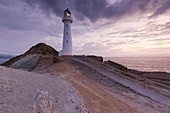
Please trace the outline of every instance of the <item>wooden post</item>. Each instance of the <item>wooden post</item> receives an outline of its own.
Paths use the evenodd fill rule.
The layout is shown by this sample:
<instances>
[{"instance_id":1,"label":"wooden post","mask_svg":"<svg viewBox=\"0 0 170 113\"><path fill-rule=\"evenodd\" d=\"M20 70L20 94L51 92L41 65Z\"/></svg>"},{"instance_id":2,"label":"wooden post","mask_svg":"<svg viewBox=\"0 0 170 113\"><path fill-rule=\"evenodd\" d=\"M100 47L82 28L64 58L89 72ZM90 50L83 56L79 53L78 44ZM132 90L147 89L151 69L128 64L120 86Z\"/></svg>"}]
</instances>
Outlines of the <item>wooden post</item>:
<instances>
[{"instance_id":1,"label":"wooden post","mask_svg":"<svg viewBox=\"0 0 170 113\"><path fill-rule=\"evenodd\" d=\"M144 79L144 88L147 88L147 82L145 76Z\"/></svg>"}]
</instances>

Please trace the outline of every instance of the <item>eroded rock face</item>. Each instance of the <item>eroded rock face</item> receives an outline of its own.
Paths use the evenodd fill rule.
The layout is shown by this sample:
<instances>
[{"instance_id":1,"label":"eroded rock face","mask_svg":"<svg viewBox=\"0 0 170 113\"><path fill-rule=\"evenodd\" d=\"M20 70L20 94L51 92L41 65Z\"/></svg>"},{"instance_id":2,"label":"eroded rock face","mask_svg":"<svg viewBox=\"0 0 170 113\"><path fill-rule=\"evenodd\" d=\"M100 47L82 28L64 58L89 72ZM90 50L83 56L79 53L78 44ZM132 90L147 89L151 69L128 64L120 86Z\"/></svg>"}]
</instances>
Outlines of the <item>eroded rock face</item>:
<instances>
[{"instance_id":1,"label":"eroded rock face","mask_svg":"<svg viewBox=\"0 0 170 113\"><path fill-rule=\"evenodd\" d=\"M47 93L49 92L37 90L37 97L35 102L33 106L33 113L53 113L54 109L53 110L54 107L54 103L53 105L54 101L54 98Z\"/></svg>"},{"instance_id":2,"label":"eroded rock face","mask_svg":"<svg viewBox=\"0 0 170 113\"><path fill-rule=\"evenodd\" d=\"M21 69L26 71L30 71L33 70L37 63L39 59L39 55L29 55L17 61L9 67L12 67L10 68Z\"/></svg>"},{"instance_id":3,"label":"eroded rock face","mask_svg":"<svg viewBox=\"0 0 170 113\"><path fill-rule=\"evenodd\" d=\"M47 45L48 44L42 43L38 43L38 44L32 47L26 52L25 53L20 55L13 58L12 58L6 62L1 65L8 67L9 67L21 59L28 56L34 55L38 55L45 56L43 55L54 57L54 62L57 60L58 61L59 52L57 51L52 47Z\"/></svg>"}]
</instances>

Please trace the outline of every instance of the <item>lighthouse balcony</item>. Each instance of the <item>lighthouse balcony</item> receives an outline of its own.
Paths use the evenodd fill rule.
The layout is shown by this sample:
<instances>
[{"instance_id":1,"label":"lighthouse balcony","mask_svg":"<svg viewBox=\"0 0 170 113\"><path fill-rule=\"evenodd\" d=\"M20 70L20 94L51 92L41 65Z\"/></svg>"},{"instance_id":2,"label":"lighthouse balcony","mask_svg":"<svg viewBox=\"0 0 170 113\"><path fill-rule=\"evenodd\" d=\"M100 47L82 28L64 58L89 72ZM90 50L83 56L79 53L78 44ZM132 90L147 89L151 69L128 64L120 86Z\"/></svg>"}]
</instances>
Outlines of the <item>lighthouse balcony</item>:
<instances>
[{"instance_id":1,"label":"lighthouse balcony","mask_svg":"<svg viewBox=\"0 0 170 113\"><path fill-rule=\"evenodd\" d=\"M65 17L67 16L63 17L62 22L66 21L70 21L72 24L73 21L71 17Z\"/></svg>"}]
</instances>

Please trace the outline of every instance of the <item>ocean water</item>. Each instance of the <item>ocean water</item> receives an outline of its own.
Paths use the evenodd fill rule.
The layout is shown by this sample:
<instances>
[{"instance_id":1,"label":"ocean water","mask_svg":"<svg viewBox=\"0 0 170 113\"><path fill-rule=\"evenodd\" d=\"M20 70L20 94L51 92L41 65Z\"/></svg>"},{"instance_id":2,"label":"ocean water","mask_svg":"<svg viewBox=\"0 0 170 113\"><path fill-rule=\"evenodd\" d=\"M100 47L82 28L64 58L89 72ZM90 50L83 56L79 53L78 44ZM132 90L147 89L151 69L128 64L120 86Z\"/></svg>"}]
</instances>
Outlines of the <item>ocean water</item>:
<instances>
[{"instance_id":1,"label":"ocean water","mask_svg":"<svg viewBox=\"0 0 170 113\"><path fill-rule=\"evenodd\" d=\"M123 65L129 68L129 69L133 69L141 71L146 71L151 72L155 71L158 72L156 71L163 72L169 72L170 74L170 58L166 57L162 58L164 57L159 58L161 57L157 58L159 57L107 57L103 59L106 60L110 60Z\"/></svg>"},{"instance_id":2,"label":"ocean water","mask_svg":"<svg viewBox=\"0 0 170 113\"><path fill-rule=\"evenodd\" d=\"M0 64L1 64L7 61L8 60L10 59L0 59Z\"/></svg>"}]
</instances>

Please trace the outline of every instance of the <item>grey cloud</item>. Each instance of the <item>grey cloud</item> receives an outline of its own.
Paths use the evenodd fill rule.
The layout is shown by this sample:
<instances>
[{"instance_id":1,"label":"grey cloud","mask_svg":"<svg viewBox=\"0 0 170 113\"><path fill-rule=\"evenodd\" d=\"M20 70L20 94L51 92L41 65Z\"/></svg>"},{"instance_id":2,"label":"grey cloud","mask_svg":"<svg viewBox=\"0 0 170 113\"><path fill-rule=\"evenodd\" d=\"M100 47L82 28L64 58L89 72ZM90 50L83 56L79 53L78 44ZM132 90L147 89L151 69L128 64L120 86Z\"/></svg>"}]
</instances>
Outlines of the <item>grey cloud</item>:
<instances>
[{"instance_id":1,"label":"grey cloud","mask_svg":"<svg viewBox=\"0 0 170 113\"><path fill-rule=\"evenodd\" d=\"M120 41L118 42L111 42L105 43L109 46L110 46L113 45L111 46L115 45L117 46L118 45L122 45L127 43L124 41Z\"/></svg>"},{"instance_id":2,"label":"grey cloud","mask_svg":"<svg viewBox=\"0 0 170 113\"><path fill-rule=\"evenodd\" d=\"M107 36L120 33L120 31L115 31L111 32L104 34Z\"/></svg>"},{"instance_id":3,"label":"grey cloud","mask_svg":"<svg viewBox=\"0 0 170 113\"><path fill-rule=\"evenodd\" d=\"M170 22L168 22L161 24L157 24L153 22L150 22L146 25L150 28L147 30L152 31L153 31L157 33L162 32L162 35L166 33L165 32L170 30Z\"/></svg>"},{"instance_id":4,"label":"grey cloud","mask_svg":"<svg viewBox=\"0 0 170 113\"><path fill-rule=\"evenodd\" d=\"M62 35L61 34L57 34L51 31L47 31L47 35L48 33L50 36L59 37L57 38L62 38Z\"/></svg>"},{"instance_id":5,"label":"grey cloud","mask_svg":"<svg viewBox=\"0 0 170 113\"><path fill-rule=\"evenodd\" d=\"M166 30L167 29L170 29L170 22L167 22L165 25Z\"/></svg>"},{"instance_id":6,"label":"grey cloud","mask_svg":"<svg viewBox=\"0 0 170 113\"><path fill-rule=\"evenodd\" d=\"M170 22L166 22L164 23L158 24L154 22L151 21L149 22L145 25L147 27L144 29L136 28L136 27L131 29L129 28L122 31L118 29L119 30L114 29L113 33L111 32L104 34L101 35L101 37L119 38L130 39L130 38L137 39L142 39L140 40L145 39L143 40L148 39L150 39L155 38L159 36L163 36L170 35Z\"/></svg>"},{"instance_id":7,"label":"grey cloud","mask_svg":"<svg viewBox=\"0 0 170 113\"><path fill-rule=\"evenodd\" d=\"M165 0L165 2L160 6L162 7L160 7L155 11L153 15L150 16L150 18L152 18L164 13L168 10L170 9L170 0Z\"/></svg>"},{"instance_id":8,"label":"grey cloud","mask_svg":"<svg viewBox=\"0 0 170 113\"><path fill-rule=\"evenodd\" d=\"M104 40L106 41L102 41L102 43L107 43L112 41L110 40Z\"/></svg>"},{"instance_id":9,"label":"grey cloud","mask_svg":"<svg viewBox=\"0 0 170 113\"><path fill-rule=\"evenodd\" d=\"M41 14L36 14L32 15L29 13L30 9L29 10L27 13L26 9L27 11L27 9L22 2L14 0L16 2L9 2L9 0L6 0L6 2L0 2L1 3L3 4L0 4L0 27L7 28L5 29L20 30L34 30L40 28L42 28L42 22L44 22L44 19L42 18L38 18L43 16L39 15ZM25 11L23 11L24 9Z\"/></svg>"},{"instance_id":10,"label":"grey cloud","mask_svg":"<svg viewBox=\"0 0 170 113\"><path fill-rule=\"evenodd\" d=\"M57 15L57 16L61 16L59 17L63 16L63 12L65 9L67 5L69 5L67 1L68 0L25 0L26 2L27 3L31 6L35 8L37 7L41 8L43 12L49 15L51 12Z\"/></svg>"},{"instance_id":11,"label":"grey cloud","mask_svg":"<svg viewBox=\"0 0 170 113\"><path fill-rule=\"evenodd\" d=\"M4 1L0 1L0 28L8 29L16 31L22 31L23 33L27 31L33 31L38 33L44 33L44 32L48 34L49 35L53 36L60 33L62 31L61 28L59 21L61 21L62 20L55 18L57 17L49 18L44 15L45 14L40 13L40 9L32 9L29 5L24 2L20 0L16 0L10 1L11 0L6 0ZM61 38L61 36L57 36L60 38Z\"/></svg>"},{"instance_id":12,"label":"grey cloud","mask_svg":"<svg viewBox=\"0 0 170 113\"><path fill-rule=\"evenodd\" d=\"M83 19L87 18L93 22L96 21L101 18L119 18L123 16L130 15L137 12L145 12L151 9L148 7L150 7L154 8L151 10L157 9L155 13L154 11L153 17L154 16L161 14L162 14L169 9L170 3L170 1L168 0L125 0L117 1L112 4L108 3L107 0L76 0L72 1L64 0L26 0L26 2L32 6L39 6L44 12L48 14L51 12L52 12L58 16L62 17L63 16L63 12L68 6L72 10L76 18L80 20L85 20ZM160 5L156 5L158 4L162 4L160 8L158 8L156 7Z\"/></svg>"}]
</instances>

